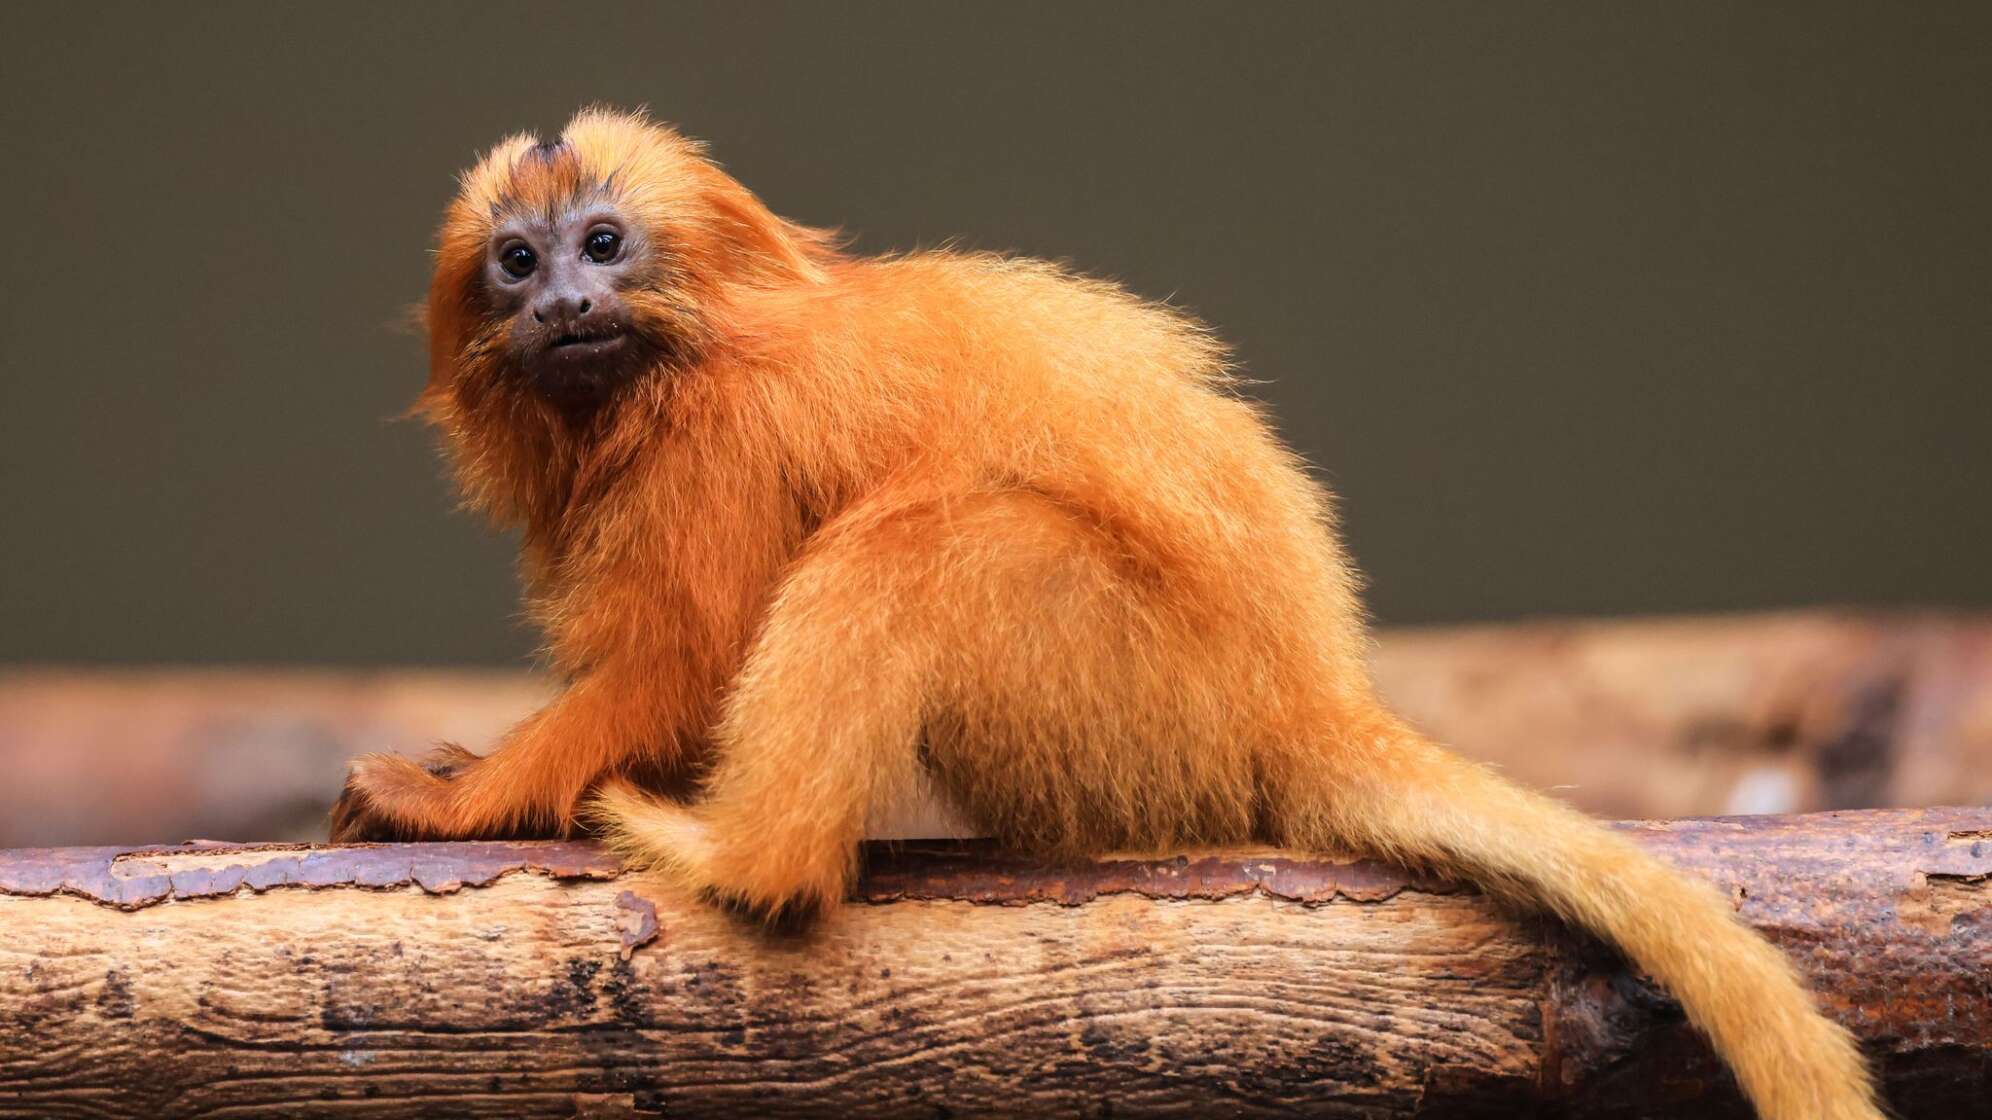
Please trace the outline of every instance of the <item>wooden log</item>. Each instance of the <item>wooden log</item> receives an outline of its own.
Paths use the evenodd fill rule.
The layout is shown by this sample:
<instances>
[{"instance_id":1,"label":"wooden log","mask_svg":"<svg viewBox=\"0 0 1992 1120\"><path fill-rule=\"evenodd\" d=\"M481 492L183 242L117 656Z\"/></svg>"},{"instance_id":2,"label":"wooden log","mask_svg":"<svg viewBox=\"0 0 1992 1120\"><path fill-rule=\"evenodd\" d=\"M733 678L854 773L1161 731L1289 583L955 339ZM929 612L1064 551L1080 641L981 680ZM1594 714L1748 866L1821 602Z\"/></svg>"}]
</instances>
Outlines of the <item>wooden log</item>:
<instances>
[{"instance_id":1,"label":"wooden log","mask_svg":"<svg viewBox=\"0 0 1992 1120\"><path fill-rule=\"evenodd\" d=\"M966 843L873 847L854 900L800 935L770 936L619 867L596 848L569 842L348 847L214 846L0 853L0 1117L909 1116L1745 1117L1731 1084L1669 1000L1596 944L1542 919L1505 914L1476 893L1374 864L1268 852L1199 853L1047 868ZM1898 1117L1980 1116L1992 1094L1992 809L1937 809L1623 824L1661 857L1723 886L1745 918L1791 954L1832 1014L1863 1038Z\"/></svg>"},{"instance_id":2,"label":"wooden log","mask_svg":"<svg viewBox=\"0 0 1992 1120\"><path fill-rule=\"evenodd\" d=\"M1816 612L1712 618L1540 623L1384 632L1374 659L1379 684L1392 703L1433 736L1602 816L1643 817L1992 802L1992 618ZM496 671L236 669L76 669L0 668L0 770L15 778L0 789L0 847L209 837L254 840L323 838L325 814L349 756L384 748L417 754L439 739L481 750L552 694L550 683L524 673Z\"/></svg>"}]
</instances>

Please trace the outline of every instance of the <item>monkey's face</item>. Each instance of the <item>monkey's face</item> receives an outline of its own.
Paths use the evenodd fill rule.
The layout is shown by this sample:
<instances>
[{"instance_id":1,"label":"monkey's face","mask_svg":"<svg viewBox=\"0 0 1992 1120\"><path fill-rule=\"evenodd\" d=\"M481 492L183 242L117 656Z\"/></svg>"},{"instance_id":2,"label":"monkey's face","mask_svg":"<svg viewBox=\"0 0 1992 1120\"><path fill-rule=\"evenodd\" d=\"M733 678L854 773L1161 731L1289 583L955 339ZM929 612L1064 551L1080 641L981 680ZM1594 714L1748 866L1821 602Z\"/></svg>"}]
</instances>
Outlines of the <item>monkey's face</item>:
<instances>
[{"instance_id":1,"label":"monkey's face","mask_svg":"<svg viewBox=\"0 0 1992 1120\"><path fill-rule=\"evenodd\" d=\"M642 328L628 295L658 281L659 263L648 233L610 201L593 201L547 210L513 212L492 223L482 277L492 319L503 324L503 345L511 363L540 391L558 398L593 397L653 359L656 347Z\"/></svg>"},{"instance_id":2,"label":"monkey's face","mask_svg":"<svg viewBox=\"0 0 1992 1120\"><path fill-rule=\"evenodd\" d=\"M819 279L823 235L784 222L704 157L698 145L638 115L591 109L578 115L554 141L519 134L502 142L462 179L462 189L445 214L425 316L430 335L430 383L420 407L449 431L474 423L504 433L545 403L566 419L588 417L645 383L666 383L698 363L717 339L741 334L742 309L761 293Z\"/></svg>"}]
</instances>

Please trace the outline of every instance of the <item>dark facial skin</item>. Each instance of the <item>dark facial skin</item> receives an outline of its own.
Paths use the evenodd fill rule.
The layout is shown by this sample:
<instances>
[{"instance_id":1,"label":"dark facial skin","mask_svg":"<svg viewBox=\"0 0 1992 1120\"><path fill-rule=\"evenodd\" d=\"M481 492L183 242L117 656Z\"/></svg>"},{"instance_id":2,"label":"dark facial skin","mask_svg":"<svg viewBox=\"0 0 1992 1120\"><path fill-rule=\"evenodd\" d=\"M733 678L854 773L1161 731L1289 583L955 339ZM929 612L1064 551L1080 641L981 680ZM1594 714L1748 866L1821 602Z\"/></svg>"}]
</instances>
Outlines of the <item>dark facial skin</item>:
<instances>
[{"instance_id":1,"label":"dark facial skin","mask_svg":"<svg viewBox=\"0 0 1992 1120\"><path fill-rule=\"evenodd\" d=\"M578 206L548 219L545 215L516 215L500 221L493 232L486 263L487 286L497 314L510 319L507 346L514 361L539 390L556 399L577 405L594 399L640 365L648 347L636 328L622 293L637 284L650 270L651 249L639 229L609 205Z\"/></svg>"}]
</instances>

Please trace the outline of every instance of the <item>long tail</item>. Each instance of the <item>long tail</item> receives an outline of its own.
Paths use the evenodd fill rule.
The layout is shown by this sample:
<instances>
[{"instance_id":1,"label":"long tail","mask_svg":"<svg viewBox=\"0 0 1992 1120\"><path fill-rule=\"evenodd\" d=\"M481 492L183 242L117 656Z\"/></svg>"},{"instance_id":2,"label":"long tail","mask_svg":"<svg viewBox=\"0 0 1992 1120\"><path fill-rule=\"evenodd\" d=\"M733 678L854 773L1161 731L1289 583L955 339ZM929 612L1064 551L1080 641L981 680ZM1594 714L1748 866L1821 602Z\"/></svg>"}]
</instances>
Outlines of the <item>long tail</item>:
<instances>
[{"instance_id":1,"label":"long tail","mask_svg":"<svg viewBox=\"0 0 1992 1120\"><path fill-rule=\"evenodd\" d=\"M1763 1120L1882 1120L1873 1084L1852 1036L1822 1016L1782 953L1743 924L1712 885L1685 877L1578 812L1550 798L1531 793L1410 733L1393 729L1378 761L1353 788L1320 789L1323 775L1288 775L1276 826L1290 846L1328 848L1349 845L1460 876L1505 896L1541 906L1617 945L1630 960L1665 985L1727 1062Z\"/></svg>"}]
</instances>

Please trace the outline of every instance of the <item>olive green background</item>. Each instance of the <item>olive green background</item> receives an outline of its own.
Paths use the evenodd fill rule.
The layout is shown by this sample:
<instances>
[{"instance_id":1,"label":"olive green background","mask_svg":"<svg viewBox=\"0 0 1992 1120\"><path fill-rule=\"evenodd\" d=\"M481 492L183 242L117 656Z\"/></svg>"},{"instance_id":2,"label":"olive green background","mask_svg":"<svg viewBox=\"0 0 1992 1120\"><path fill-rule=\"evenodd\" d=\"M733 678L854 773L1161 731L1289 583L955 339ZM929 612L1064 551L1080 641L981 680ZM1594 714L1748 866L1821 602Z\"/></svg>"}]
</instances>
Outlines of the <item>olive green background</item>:
<instances>
[{"instance_id":1,"label":"olive green background","mask_svg":"<svg viewBox=\"0 0 1992 1120\"><path fill-rule=\"evenodd\" d=\"M1127 5L252 5L9 8L0 53L0 224L6 240L0 381L0 659L22 661L510 662L533 647L518 619L510 542L456 511L425 431L394 419L424 376L418 341L394 326L425 285L426 244L455 172L508 130L554 130L582 102L644 103L699 137L782 214L848 230L865 251L960 242L1064 259L1195 311L1231 340L1291 439L1343 496L1348 532L1386 623L1824 604L1992 605L1991 315L1992 5L1711 4Z\"/></svg>"}]
</instances>

